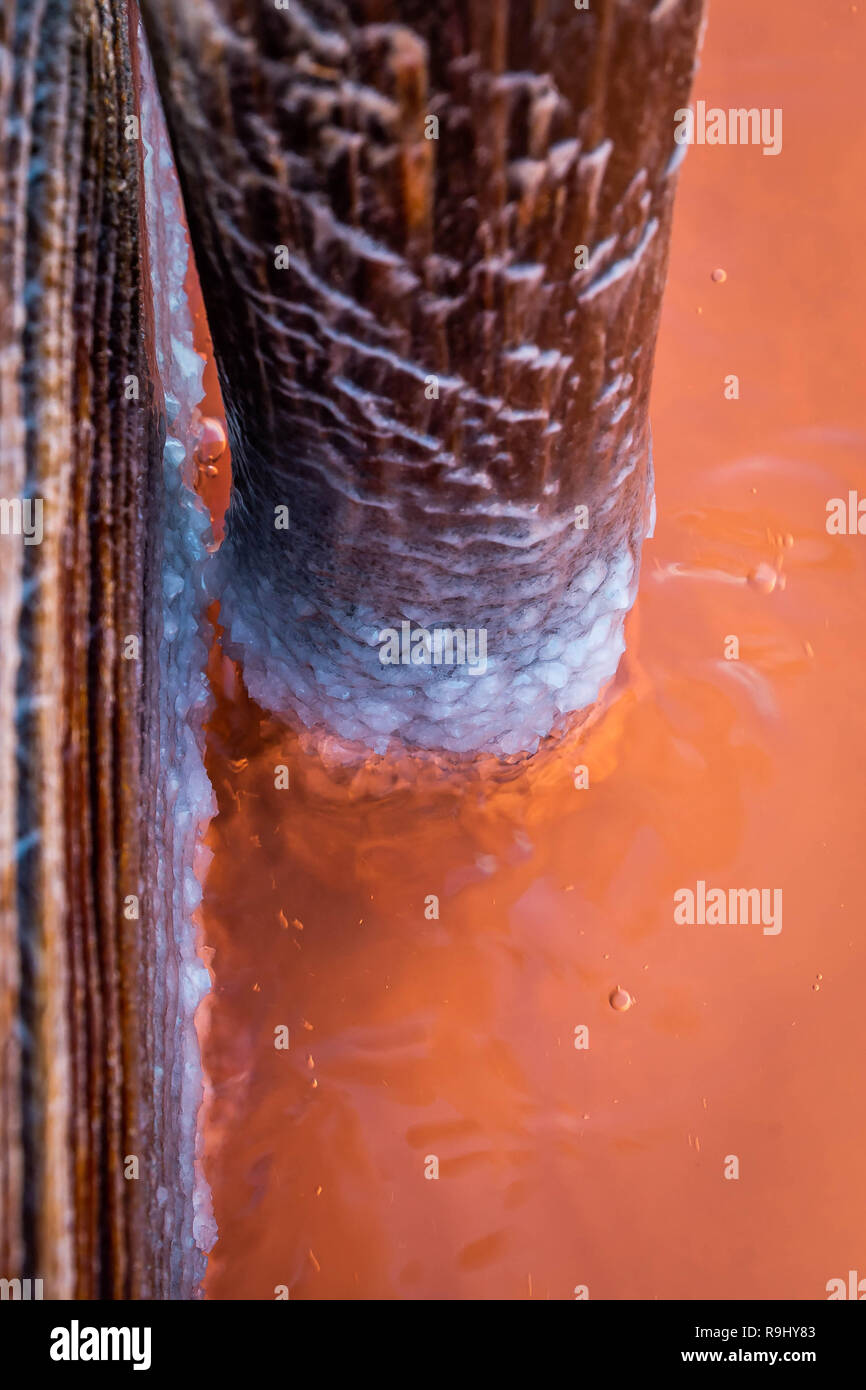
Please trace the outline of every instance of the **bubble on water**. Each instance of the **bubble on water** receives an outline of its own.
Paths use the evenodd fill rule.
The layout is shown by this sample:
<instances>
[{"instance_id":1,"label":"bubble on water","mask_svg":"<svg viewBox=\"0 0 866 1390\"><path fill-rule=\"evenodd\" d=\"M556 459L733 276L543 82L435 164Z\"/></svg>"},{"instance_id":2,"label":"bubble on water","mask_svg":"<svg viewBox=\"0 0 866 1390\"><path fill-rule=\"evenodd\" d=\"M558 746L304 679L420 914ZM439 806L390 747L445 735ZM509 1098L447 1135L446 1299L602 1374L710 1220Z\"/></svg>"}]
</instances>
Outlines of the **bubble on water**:
<instances>
[{"instance_id":1,"label":"bubble on water","mask_svg":"<svg viewBox=\"0 0 866 1390\"><path fill-rule=\"evenodd\" d=\"M722 283L727 280L727 275L724 269L720 268L717 268L712 271L711 276L712 281L716 283Z\"/></svg>"},{"instance_id":2,"label":"bubble on water","mask_svg":"<svg viewBox=\"0 0 866 1390\"><path fill-rule=\"evenodd\" d=\"M225 430L221 421L213 417L204 416L201 421L201 432L197 443L196 452L200 461L205 464L212 463L224 453L227 445L227 439Z\"/></svg>"},{"instance_id":3,"label":"bubble on water","mask_svg":"<svg viewBox=\"0 0 866 1390\"><path fill-rule=\"evenodd\" d=\"M614 1010L620 1012L624 1012L630 1009L635 1001L629 992L618 985L609 997L609 1003Z\"/></svg>"},{"instance_id":4,"label":"bubble on water","mask_svg":"<svg viewBox=\"0 0 866 1390\"><path fill-rule=\"evenodd\" d=\"M761 562L748 576L748 584L761 593L770 594L775 590L779 581L779 574L774 567L765 562Z\"/></svg>"}]
</instances>

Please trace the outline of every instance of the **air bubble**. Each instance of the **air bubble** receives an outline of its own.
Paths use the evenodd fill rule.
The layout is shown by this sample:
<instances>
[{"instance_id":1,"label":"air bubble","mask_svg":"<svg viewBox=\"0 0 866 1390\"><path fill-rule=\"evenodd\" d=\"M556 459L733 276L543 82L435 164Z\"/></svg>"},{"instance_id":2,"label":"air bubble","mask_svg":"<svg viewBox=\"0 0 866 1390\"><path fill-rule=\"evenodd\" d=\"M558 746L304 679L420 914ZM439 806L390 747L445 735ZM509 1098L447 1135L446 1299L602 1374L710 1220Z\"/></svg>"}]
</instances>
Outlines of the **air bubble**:
<instances>
[{"instance_id":1,"label":"air bubble","mask_svg":"<svg viewBox=\"0 0 866 1390\"><path fill-rule=\"evenodd\" d=\"M775 589L779 581L778 572L769 564L762 562L748 575L748 582L751 587L764 594L771 594Z\"/></svg>"},{"instance_id":2,"label":"air bubble","mask_svg":"<svg viewBox=\"0 0 866 1390\"><path fill-rule=\"evenodd\" d=\"M618 986L609 997L609 1003L614 1010L620 1012L624 1012L630 1009L635 1001L628 991Z\"/></svg>"},{"instance_id":3,"label":"air bubble","mask_svg":"<svg viewBox=\"0 0 866 1390\"><path fill-rule=\"evenodd\" d=\"M201 421L201 429L196 448L197 457L204 464L212 463L222 456L227 446L227 439L225 430L221 421L213 417L204 416Z\"/></svg>"}]
</instances>

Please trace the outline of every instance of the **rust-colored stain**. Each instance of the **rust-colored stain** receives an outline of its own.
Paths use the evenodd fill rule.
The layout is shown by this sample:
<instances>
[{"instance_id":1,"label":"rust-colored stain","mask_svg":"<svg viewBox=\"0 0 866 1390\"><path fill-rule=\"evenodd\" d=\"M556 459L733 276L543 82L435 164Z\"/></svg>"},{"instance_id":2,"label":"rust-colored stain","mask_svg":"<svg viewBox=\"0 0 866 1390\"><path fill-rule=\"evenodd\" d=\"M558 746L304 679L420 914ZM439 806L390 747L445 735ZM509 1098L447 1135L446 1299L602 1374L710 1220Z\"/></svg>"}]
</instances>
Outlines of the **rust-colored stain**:
<instances>
[{"instance_id":1,"label":"rust-colored stain","mask_svg":"<svg viewBox=\"0 0 866 1390\"><path fill-rule=\"evenodd\" d=\"M862 191L855 172L866 166L866 132L859 103L864 47L858 6L729 0L713 7L695 98L718 106L783 108L784 149L773 158L750 146L694 146L682 174L655 384L653 419L658 509L623 668L603 718L507 780L417 778L414 790L375 801L353 796L299 753L294 738L246 699L240 673L215 651L210 668L218 690L207 760L219 803L202 914L215 990L199 1013L212 1094L205 1125L205 1162L220 1232L205 1282L207 1297L270 1299L285 1285L292 1299L571 1299L584 1285L592 1299L823 1299L828 1281L866 1265L866 1221L862 1201L865 914L862 833L866 682L863 648L866 536L827 534L827 503L865 485L862 370ZM766 889L767 913L747 922L676 922L675 894ZM204 474L212 505L224 505L225 477ZM275 786L275 765L289 766L289 788Z\"/></svg>"}]
</instances>

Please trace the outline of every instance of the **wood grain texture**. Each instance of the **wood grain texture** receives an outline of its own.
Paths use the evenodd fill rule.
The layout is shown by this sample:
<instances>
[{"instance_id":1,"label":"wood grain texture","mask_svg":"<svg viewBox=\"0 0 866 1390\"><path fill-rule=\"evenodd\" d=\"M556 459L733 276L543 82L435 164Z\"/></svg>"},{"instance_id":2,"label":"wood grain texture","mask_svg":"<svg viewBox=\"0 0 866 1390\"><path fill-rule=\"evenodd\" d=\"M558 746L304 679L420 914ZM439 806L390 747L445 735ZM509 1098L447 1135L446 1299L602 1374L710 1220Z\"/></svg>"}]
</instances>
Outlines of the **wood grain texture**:
<instances>
[{"instance_id":1,"label":"wood grain texture","mask_svg":"<svg viewBox=\"0 0 866 1390\"><path fill-rule=\"evenodd\" d=\"M0 939L2 1067L0 1276L43 1278L45 1298L132 1297L144 1287L140 1183L124 1180L124 1156L142 1153L142 1096L140 1088L141 927L121 913L125 894L141 894L142 814L146 825L147 786L141 782L141 694L153 665L155 633L145 607L145 577L154 567L160 425L147 350L141 263L138 143L125 139L123 117L134 109L126 6L79 0L16 0L0 19L0 430L0 496L43 499L44 540L32 547L13 534L1 536L0 595L0 774L2 778ZM137 634L143 643L139 662L121 659L125 635ZM139 399L128 399L124 383L136 377Z\"/></svg>"},{"instance_id":2,"label":"wood grain texture","mask_svg":"<svg viewBox=\"0 0 866 1390\"><path fill-rule=\"evenodd\" d=\"M422 746L511 748L507 733L520 716L507 691L562 641L573 650L563 698L540 696L543 733L596 689L606 663L580 665L607 586L611 616L631 603L652 488L648 404L676 178L675 112L689 97L703 1L599 0L581 11L569 0L441 0L294 0L250 8L240 0L145 0L143 9L180 171L229 421L234 483L224 562L228 586L223 605L256 696L309 724L322 719L350 737L357 720L344 714L346 690L354 712L379 704L381 673L366 633L399 618L486 629L503 680L486 715L417 681L387 701L379 722ZM575 505L589 508L591 528L579 538L572 524ZM274 507L290 507L292 535L274 531ZM575 265L578 246L588 247L588 265Z\"/></svg>"}]
</instances>

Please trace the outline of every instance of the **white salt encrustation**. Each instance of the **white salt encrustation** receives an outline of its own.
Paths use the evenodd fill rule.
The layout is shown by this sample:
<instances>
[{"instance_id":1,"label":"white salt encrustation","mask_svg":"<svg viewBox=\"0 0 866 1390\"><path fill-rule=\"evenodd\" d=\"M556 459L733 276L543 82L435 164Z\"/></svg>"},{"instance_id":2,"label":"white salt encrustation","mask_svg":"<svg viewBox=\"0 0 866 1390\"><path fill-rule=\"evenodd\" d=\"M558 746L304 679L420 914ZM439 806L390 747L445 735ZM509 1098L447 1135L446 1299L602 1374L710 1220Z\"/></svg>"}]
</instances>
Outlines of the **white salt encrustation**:
<instances>
[{"instance_id":1,"label":"white salt encrustation","mask_svg":"<svg viewBox=\"0 0 866 1390\"><path fill-rule=\"evenodd\" d=\"M162 631L159 646L156 852L149 898L156 916L151 938L155 943L154 957L148 964L154 999L150 1042L153 1086L155 1125L152 1153L144 1155L151 1177L151 1223L171 1255L157 1297L178 1297L196 1290L216 1236L210 1190L202 1171L198 1119L205 1086L194 1014L210 987L209 972L197 952L196 914L211 853L202 841L217 806L203 761L204 723L212 704L206 673L209 646L207 616L212 543L210 516L192 486L198 405L203 396L203 361L194 348L192 319L185 288L190 253L176 172L143 33L139 31L142 81L141 126L144 154L148 258L154 310L157 365L165 399L167 432L164 449L161 542Z\"/></svg>"}]
</instances>

